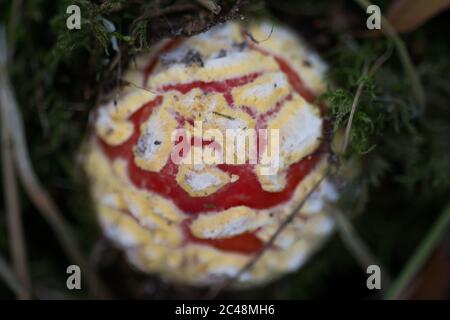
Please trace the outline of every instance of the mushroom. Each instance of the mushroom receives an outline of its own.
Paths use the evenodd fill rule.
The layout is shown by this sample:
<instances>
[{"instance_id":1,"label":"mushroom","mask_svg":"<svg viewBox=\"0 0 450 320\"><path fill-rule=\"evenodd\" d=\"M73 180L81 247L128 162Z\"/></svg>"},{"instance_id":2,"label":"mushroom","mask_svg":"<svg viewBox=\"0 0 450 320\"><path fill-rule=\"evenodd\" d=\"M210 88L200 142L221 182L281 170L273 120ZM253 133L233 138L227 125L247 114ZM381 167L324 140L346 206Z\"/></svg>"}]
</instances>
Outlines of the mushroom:
<instances>
[{"instance_id":1,"label":"mushroom","mask_svg":"<svg viewBox=\"0 0 450 320\"><path fill-rule=\"evenodd\" d=\"M333 229L330 205L337 197L334 185L323 177L328 167L326 152L327 142L323 137L325 123L321 106L315 104L315 98L325 89L324 74L326 67L320 58L308 48L304 41L289 29L263 22L245 26L239 22L229 22L191 38L166 40L156 45L150 53L139 56L124 75L124 83L135 84L121 89L116 104L112 101L98 108L94 127L85 156L85 167L90 179L91 191L101 225L105 233L126 255L130 263L144 272L159 274L174 281L196 285L211 285L230 277L241 276L233 283L237 287L257 285L298 269ZM243 274L238 272L261 251L286 218L320 182L319 186L306 201L300 212L252 267ZM235 140L250 132L240 148L227 138L228 132L235 132ZM182 141L189 143L185 152L174 152ZM246 154L252 144L257 152L256 158ZM183 161L174 161L175 155ZM232 162L240 157L241 162Z\"/></svg>"}]
</instances>

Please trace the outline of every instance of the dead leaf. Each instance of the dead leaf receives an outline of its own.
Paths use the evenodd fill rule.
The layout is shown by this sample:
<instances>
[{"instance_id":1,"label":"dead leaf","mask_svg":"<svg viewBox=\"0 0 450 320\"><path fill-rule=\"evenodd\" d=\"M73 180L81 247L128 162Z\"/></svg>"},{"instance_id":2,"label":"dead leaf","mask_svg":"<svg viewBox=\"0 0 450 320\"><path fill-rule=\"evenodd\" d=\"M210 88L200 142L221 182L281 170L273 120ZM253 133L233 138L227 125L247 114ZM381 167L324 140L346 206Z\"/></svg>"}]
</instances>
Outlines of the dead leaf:
<instances>
[{"instance_id":1,"label":"dead leaf","mask_svg":"<svg viewBox=\"0 0 450 320\"><path fill-rule=\"evenodd\" d=\"M390 22L399 33L409 32L414 30L438 14L444 11L450 7L450 0L397 0L390 6L387 17Z\"/></svg>"}]
</instances>

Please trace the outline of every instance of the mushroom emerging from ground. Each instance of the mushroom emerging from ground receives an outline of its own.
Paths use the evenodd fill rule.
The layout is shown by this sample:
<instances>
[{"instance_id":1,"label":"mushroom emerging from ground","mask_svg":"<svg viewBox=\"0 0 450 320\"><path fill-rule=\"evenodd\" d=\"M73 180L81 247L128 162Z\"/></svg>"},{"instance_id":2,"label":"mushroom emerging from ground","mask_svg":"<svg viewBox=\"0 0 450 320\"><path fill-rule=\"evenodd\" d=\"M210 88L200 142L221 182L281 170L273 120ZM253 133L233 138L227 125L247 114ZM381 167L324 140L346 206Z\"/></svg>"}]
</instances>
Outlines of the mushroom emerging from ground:
<instances>
[{"instance_id":1,"label":"mushroom emerging from ground","mask_svg":"<svg viewBox=\"0 0 450 320\"><path fill-rule=\"evenodd\" d=\"M163 41L147 54L132 61L123 81L129 85L120 90L118 99L98 108L85 162L100 222L107 236L123 250L131 264L147 273L157 273L174 281L196 285L210 285L233 276L259 252L284 220L322 178L328 166L322 109L313 102L325 88L323 77L325 65L291 30L265 23L245 24L228 22L200 35L189 38ZM333 184L325 178L295 218L251 269L242 274L235 282L236 286L260 284L287 272L297 270L334 227L329 206L337 197ZM194 152L214 148L225 155L230 144L196 136L194 125L201 122L204 129L217 129L225 134L226 129L279 129L278 171L274 174L263 175L260 164L251 163L247 157L242 164L216 163L175 163L170 155L177 144L172 135L178 129L185 129L196 142L184 158L189 158ZM257 151L264 152L272 142L267 139Z\"/></svg>"}]
</instances>

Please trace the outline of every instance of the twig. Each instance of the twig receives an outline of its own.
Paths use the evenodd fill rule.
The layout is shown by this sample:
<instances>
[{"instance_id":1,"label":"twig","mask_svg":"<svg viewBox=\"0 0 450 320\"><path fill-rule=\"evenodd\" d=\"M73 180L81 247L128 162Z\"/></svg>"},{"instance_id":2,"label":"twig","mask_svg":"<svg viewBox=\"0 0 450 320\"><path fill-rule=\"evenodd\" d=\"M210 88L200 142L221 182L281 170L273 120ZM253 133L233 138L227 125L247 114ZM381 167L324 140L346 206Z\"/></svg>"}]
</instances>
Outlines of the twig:
<instances>
[{"instance_id":1,"label":"twig","mask_svg":"<svg viewBox=\"0 0 450 320\"><path fill-rule=\"evenodd\" d=\"M79 265L86 274L87 284L91 291L95 294L100 294L103 290L100 282L94 272L90 269L88 264L78 245L77 241L70 228L56 204L39 181L33 169L28 153L21 115L9 80L6 73L6 62L7 52L6 43L0 43L0 99L2 107L5 111L6 118L3 120L8 123L9 135L11 138L13 149L13 155L16 162L16 167L18 175L26 192L39 211L52 228L64 250L73 262Z\"/></svg>"},{"instance_id":2,"label":"twig","mask_svg":"<svg viewBox=\"0 0 450 320\"><path fill-rule=\"evenodd\" d=\"M358 235L349 220L338 209L334 213L335 221L336 219L337 228L343 241L347 248L351 252L353 256L360 264L363 270L366 271L366 268L370 265L377 265L381 267L380 263L371 252L367 246L363 241ZM384 280L386 284L390 284L390 278L388 274L384 271Z\"/></svg>"},{"instance_id":3,"label":"twig","mask_svg":"<svg viewBox=\"0 0 450 320\"><path fill-rule=\"evenodd\" d=\"M21 291L22 291L20 282L17 279L14 273L11 269L6 261L6 260L0 253L0 277L8 286L15 294L19 295Z\"/></svg>"},{"instance_id":4,"label":"twig","mask_svg":"<svg viewBox=\"0 0 450 320\"><path fill-rule=\"evenodd\" d=\"M363 240L358 236L351 223L339 210L335 210L334 214L338 230L344 243L353 256L360 264L364 271L370 265L377 265L381 267L381 263L377 260ZM344 139L342 146L341 153L345 153L349 144L350 138L350 133L355 112L362 93L364 88L364 81L361 79L367 75L372 76L390 56L391 53L389 49L382 56L378 58L370 69L367 62L364 65L363 70L357 90L352 104L350 116L346 127ZM390 276L384 271L384 282L389 285L390 281Z\"/></svg>"},{"instance_id":5,"label":"twig","mask_svg":"<svg viewBox=\"0 0 450 320\"><path fill-rule=\"evenodd\" d=\"M377 260L363 240L359 237L351 223L344 214L342 214L339 210L335 210L333 214L335 218L338 231L347 249L351 252L353 257L358 261L364 271L365 271L369 265L378 265L384 270L387 270L382 267L381 263ZM360 80L352 105L350 116L346 127L344 139L341 150L342 154L344 154L349 144L349 137L355 111L364 87L364 82ZM368 65L366 62L363 69L362 77L367 75L372 76L390 56L391 53L389 49L387 52L377 59L368 72ZM384 271L384 282L388 287L390 284L390 277L388 273Z\"/></svg>"},{"instance_id":6,"label":"twig","mask_svg":"<svg viewBox=\"0 0 450 320\"><path fill-rule=\"evenodd\" d=\"M388 37L392 39L397 49L398 54L406 73L411 81L412 88L412 92L420 106L424 108L426 100L425 92L422 85L420 78L414 67L407 49L404 43L391 23L382 15L381 18L382 30ZM368 6L372 5L371 1L365 0L355 0L365 11Z\"/></svg>"},{"instance_id":7,"label":"twig","mask_svg":"<svg viewBox=\"0 0 450 320\"><path fill-rule=\"evenodd\" d=\"M230 120L235 120L235 118L231 116L215 111L211 112L214 114Z\"/></svg>"},{"instance_id":8,"label":"twig","mask_svg":"<svg viewBox=\"0 0 450 320\"><path fill-rule=\"evenodd\" d=\"M215 298L218 294L238 280L242 275L253 267L270 247L272 247L278 237L285 229L294 219L304 205L308 199L314 192L325 178L330 174L330 169L327 170L318 182L316 182L309 192L306 195L302 201L292 211L280 225L275 232L265 244L259 252L246 264L239 270L237 274L232 277L228 278L218 285L214 287L210 290L206 296L206 298L211 299Z\"/></svg>"},{"instance_id":9,"label":"twig","mask_svg":"<svg viewBox=\"0 0 450 320\"><path fill-rule=\"evenodd\" d=\"M258 44L259 44L268 40L269 40L273 33L274 29L274 25L272 23L271 28L271 29L269 33L265 38L261 40L257 40L249 31L245 30L244 33L253 43Z\"/></svg>"},{"instance_id":10,"label":"twig","mask_svg":"<svg viewBox=\"0 0 450 320\"><path fill-rule=\"evenodd\" d=\"M356 108L358 104L361 95L364 88L364 84L363 77L367 75L368 65L369 64L365 63L363 68L363 72L361 77L359 83L355 96L352 103L350 115L347 124L345 132L344 139L341 150L342 155L346 152L349 142L350 133Z\"/></svg>"},{"instance_id":11,"label":"twig","mask_svg":"<svg viewBox=\"0 0 450 320\"><path fill-rule=\"evenodd\" d=\"M210 0L196 0L198 3L215 14L216 15L220 13L221 9L220 5L216 4L214 1Z\"/></svg>"},{"instance_id":12,"label":"twig","mask_svg":"<svg viewBox=\"0 0 450 320\"><path fill-rule=\"evenodd\" d=\"M23 14L22 10L23 4L23 0L17 0L12 3L10 14L10 18L8 24L8 26L10 33L8 36L12 35L14 30L16 30L18 24L21 16ZM13 44L9 46L9 50L8 54L11 58L14 54L15 50L14 42Z\"/></svg>"},{"instance_id":13,"label":"twig","mask_svg":"<svg viewBox=\"0 0 450 320\"><path fill-rule=\"evenodd\" d=\"M367 75L372 77L384 63L390 58L392 51L389 47L388 50L381 56L377 59L369 70L367 62L364 65L363 70L357 90L354 99L352 103L351 111L345 132L344 139L341 149L341 153L343 154L346 152L350 139L350 133L353 121L354 116L359 100L364 88L364 83L365 82L361 81L363 77Z\"/></svg>"},{"instance_id":14,"label":"twig","mask_svg":"<svg viewBox=\"0 0 450 320\"><path fill-rule=\"evenodd\" d=\"M418 248L413 256L409 260L399 275L386 294L385 299L394 299L399 298L399 296L405 289L417 273L423 266L437 244L448 229L450 225L450 203L440 215Z\"/></svg>"},{"instance_id":15,"label":"twig","mask_svg":"<svg viewBox=\"0 0 450 320\"><path fill-rule=\"evenodd\" d=\"M374 63L368 72L368 76L370 77L374 75L385 62L391 57L392 53L392 48L393 47L389 46L383 55L380 56Z\"/></svg>"},{"instance_id":16,"label":"twig","mask_svg":"<svg viewBox=\"0 0 450 320\"><path fill-rule=\"evenodd\" d=\"M138 22L148 19L149 20L158 17L173 13L180 12L187 10L192 10L196 8L196 5L192 3L186 2L182 2L184 3L179 3L175 5L169 6L165 8L160 8L153 6L151 6L150 10L146 10L132 22L130 26L130 30L133 30L136 26Z\"/></svg>"},{"instance_id":17,"label":"twig","mask_svg":"<svg viewBox=\"0 0 450 320\"><path fill-rule=\"evenodd\" d=\"M26 247L21 213L18 192L16 176L14 171L14 167L11 143L9 133L9 125L7 119L7 106L4 106L4 99L0 98L1 117L2 129L2 139L1 143L2 155L3 188L5 196L5 209L9 233L10 245L13 262L14 271L21 285L21 289L17 294L17 298L23 300L31 299L31 284L27 260ZM4 46L6 39L5 30L0 27L0 46ZM0 64L6 62L6 57L2 55L0 59ZM3 87L3 82L0 78L0 86Z\"/></svg>"},{"instance_id":18,"label":"twig","mask_svg":"<svg viewBox=\"0 0 450 320\"><path fill-rule=\"evenodd\" d=\"M146 91L151 93L156 94L156 92L151 90L151 89L143 87L144 86L140 86L136 84L122 79L122 80L119 81L124 85L128 86L132 86L132 87Z\"/></svg>"},{"instance_id":19,"label":"twig","mask_svg":"<svg viewBox=\"0 0 450 320\"><path fill-rule=\"evenodd\" d=\"M18 195L17 183L14 169L13 158L11 152L11 147L8 135L8 126L4 112L5 108L2 107L2 160L3 182L3 188L5 196L5 209L9 234L11 254L12 255L14 270L21 284L21 290L17 293L17 298L23 300L27 300L31 298L31 284L27 260L26 248L24 236L22 219Z\"/></svg>"}]
</instances>

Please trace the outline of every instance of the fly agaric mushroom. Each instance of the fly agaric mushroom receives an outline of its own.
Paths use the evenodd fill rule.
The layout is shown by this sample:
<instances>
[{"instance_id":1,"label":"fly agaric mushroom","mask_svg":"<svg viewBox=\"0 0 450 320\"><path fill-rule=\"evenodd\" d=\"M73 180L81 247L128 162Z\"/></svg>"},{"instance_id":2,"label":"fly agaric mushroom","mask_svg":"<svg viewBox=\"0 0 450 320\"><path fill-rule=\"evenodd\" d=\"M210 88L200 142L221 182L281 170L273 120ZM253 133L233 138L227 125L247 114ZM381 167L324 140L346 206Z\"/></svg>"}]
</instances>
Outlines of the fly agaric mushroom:
<instances>
[{"instance_id":1,"label":"fly agaric mushroom","mask_svg":"<svg viewBox=\"0 0 450 320\"><path fill-rule=\"evenodd\" d=\"M323 76L325 65L294 33L283 27L260 23L246 25L236 22L230 22L191 38L162 41L148 53L132 61L123 82L129 84L120 90L118 99L98 108L85 162L100 223L108 237L124 251L130 263L145 272L159 274L174 281L196 285L210 285L234 276L260 251L286 218L305 198L320 181L319 186L310 196L298 214L254 265L236 280L235 287L264 283L284 273L297 270L334 227L329 206L337 196L333 184L323 177L328 165L325 149L324 122L321 108L313 103L325 87ZM170 155L178 142L171 138L176 130L183 129L201 144L191 146L191 151L203 151L216 142L195 135L195 125L199 121L204 127L224 132L228 129L279 129L278 171L269 175L261 174L260 164L250 163L247 158L240 164L216 163L175 163ZM220 143L217 150L226 153L229 145ZM272 142L265 140L266 147Z\"/></svg>"}]
</instances>

